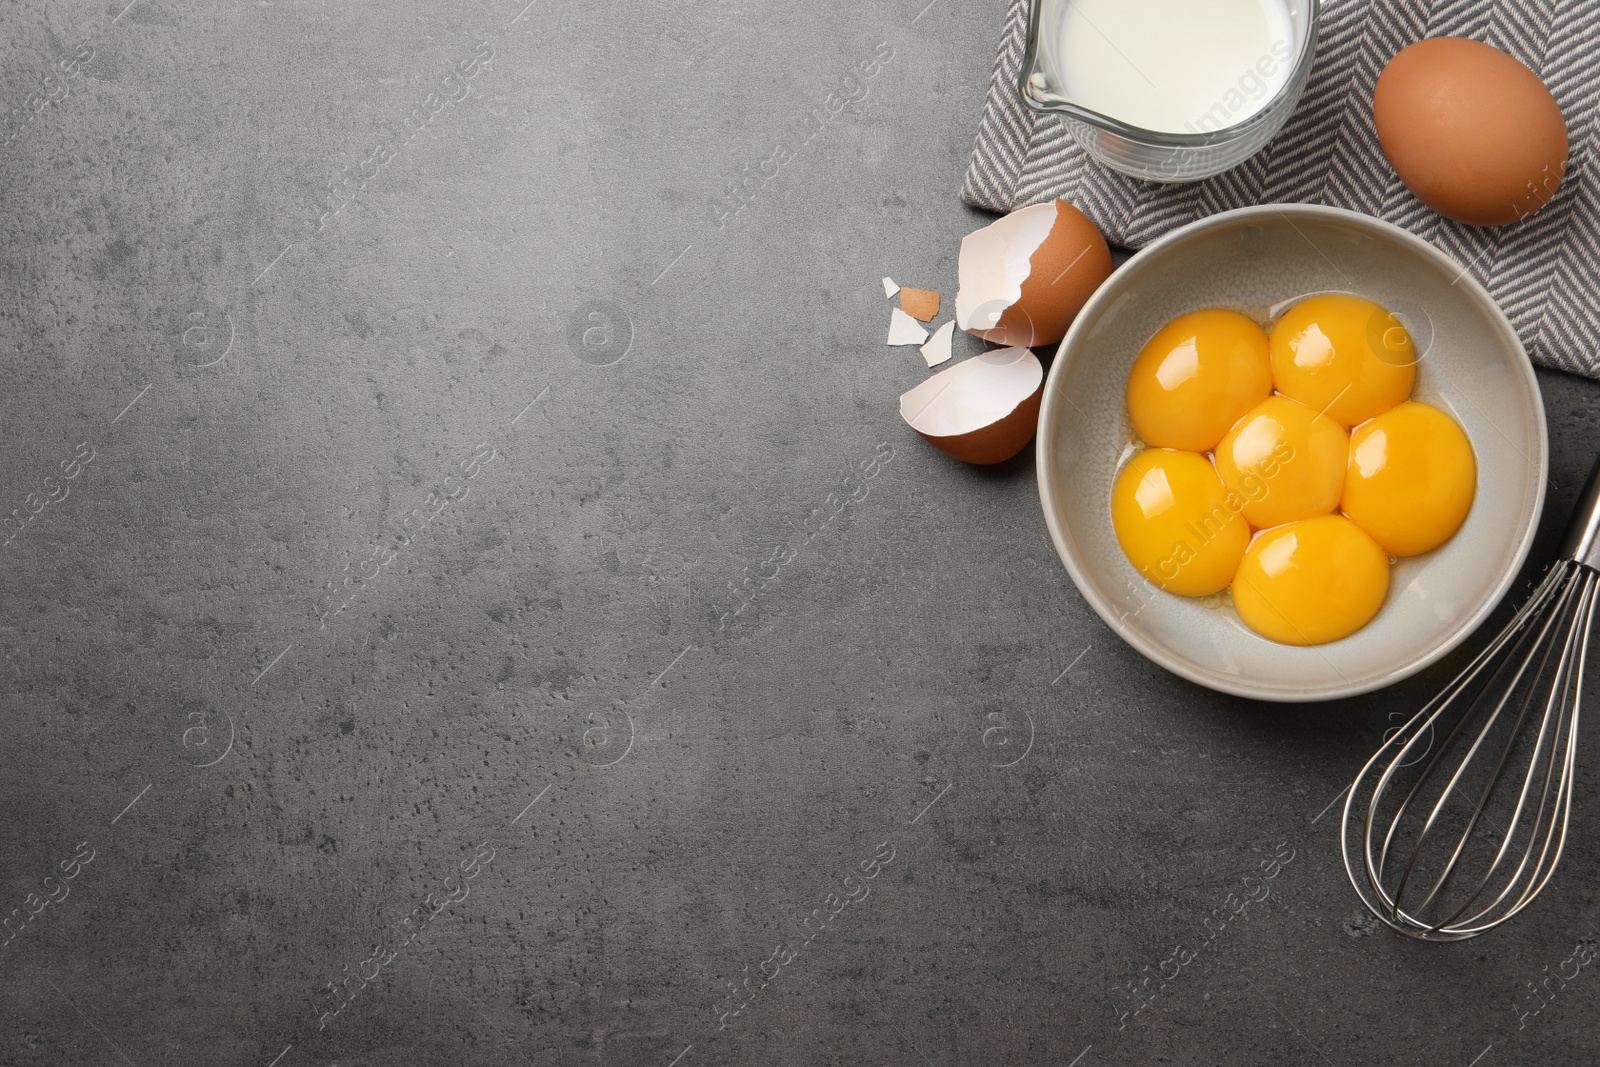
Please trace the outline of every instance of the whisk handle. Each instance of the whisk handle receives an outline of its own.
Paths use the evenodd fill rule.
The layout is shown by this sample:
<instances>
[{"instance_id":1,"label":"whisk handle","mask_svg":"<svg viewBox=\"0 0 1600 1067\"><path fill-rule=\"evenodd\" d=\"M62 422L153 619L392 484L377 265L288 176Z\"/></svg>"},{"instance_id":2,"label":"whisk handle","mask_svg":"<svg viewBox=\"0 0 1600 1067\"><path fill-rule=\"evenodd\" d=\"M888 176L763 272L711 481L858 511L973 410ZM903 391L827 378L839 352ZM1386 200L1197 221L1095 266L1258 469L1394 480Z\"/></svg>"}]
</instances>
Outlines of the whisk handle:
<instances>
[{"instance_id":1,"label":"whisk handle","mask_svg":"<svg viewBox=\"0 0 1600 1067\"><path fill-rule=\"evenodd\" d=\"M1597 462L1588 479L1574 512L1571 527L1561 553L1562 557L1574 560L1600 571L1600 461Z\"/></svg>"}]
</instances>

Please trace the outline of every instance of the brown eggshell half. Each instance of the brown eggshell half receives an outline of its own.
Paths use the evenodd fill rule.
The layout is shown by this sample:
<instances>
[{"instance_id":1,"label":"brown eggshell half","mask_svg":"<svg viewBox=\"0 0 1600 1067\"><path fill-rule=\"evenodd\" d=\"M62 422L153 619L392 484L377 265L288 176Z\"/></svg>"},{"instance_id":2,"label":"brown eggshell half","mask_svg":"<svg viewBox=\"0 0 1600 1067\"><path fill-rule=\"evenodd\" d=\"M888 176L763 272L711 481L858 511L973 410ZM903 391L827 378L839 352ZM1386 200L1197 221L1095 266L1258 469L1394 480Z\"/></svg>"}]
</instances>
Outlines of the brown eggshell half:
<instances>
[{"instance_id":1,"label":"brown eggshell half","mask_svg":"<svg viewBox=\"0 0 1600 1067\"><path fill-rule=\"evenodd\" d=\"M1049 230L1028 258L1028 271L1015 301L1001 313L993 328L962 327L995 344L1032 346L1057 344L1065 335L1070 324L1092 294L1111 275L1113 264L1109 247L1095 224L1076 207L1059 198L1050 205L1040 205L1022 210L1033 211L1055 207L1055 219ZM1004 268L1000 264L981 262L978 257L964 257L961 266L967 269L960 282L967 285L975 272L991 273Z\"/></svg>"},{"instance_id":2,"label":"brown eggshell half","mask_svg":"<svg viewBox=\"0 0 1600 1067\"><path fill-rule=\"evenodd\" d=\"M1398 52L1383 71L1375 87L1373 107L1375 127L1383 150L1401 181L1428 207L1455 221L1478 226L1506 225L1540 210L1554 195L1566 172L1569 145L1567 129L1560 107L1541 79L1517 59L1489 45L1464 38L1440 37L1420 41Z\"/></svg>"},{"instance_id":3,"label":"brown eggshell half","mask_svg":"<svg viewBox=\"0 0 1600 1067\"><path fill-rule=\"evenodd\" d=\"M978 465L1004 462L1021 452L1033 437L1037 427L1044 378L1043 367L1027 347L1012 347L983 353L932 376L900 397L901 418L925 439L953 458Z\"/></svg>"}]
</instances>

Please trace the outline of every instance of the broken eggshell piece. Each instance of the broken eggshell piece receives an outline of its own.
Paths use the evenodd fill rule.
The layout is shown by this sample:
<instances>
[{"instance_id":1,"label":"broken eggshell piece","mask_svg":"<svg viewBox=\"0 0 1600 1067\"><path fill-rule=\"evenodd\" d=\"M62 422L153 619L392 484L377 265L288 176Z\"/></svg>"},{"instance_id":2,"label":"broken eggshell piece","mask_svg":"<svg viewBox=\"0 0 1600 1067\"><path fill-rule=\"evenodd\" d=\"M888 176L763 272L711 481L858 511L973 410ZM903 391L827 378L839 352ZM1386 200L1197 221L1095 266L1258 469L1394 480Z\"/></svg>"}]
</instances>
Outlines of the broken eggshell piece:
<instances>
[{"instance_id":1,"label":"broken eggshell piece","mask_svg":"<svg viewBox=\"0 0 1600 1067\"><path fill-rule=\"evenodd\" d=\"M938 449L955 458L973 464L1001 463L1022 451L1034 435L1038 421L1044 373L1038 358L1026 347L1013 347L986 352L939 372L900 396L900 410L903 420Z\"/></svg>"},{"instance_id":2,"label":"broken eggshell piece","mask_svg":"<svg viewBox=\"0 0 1600 1067\"><path fill-rule=\"evenodd\" d=\"M1017 210L963 239L958 261L959 289L956 298L956 320L960 328L997 344L1034 346L1059 343L1076 314L1114 269L1108 244L1094 224L1081 211L1061 199Z\"/></svg>"},{"instance_id":3,"label":"broken eggshell piece","mask_svg":"<svg viewBox=\"0 0 1600 1067\"><path fill-rule=\"evenodd\" d=\"M899 290L901 309L914 318L924 322L930 322L938 315L941 299L940 292L904 287Z\"/></svg>"},{"instance_id":4,"label":"broken eggshell piece","mask_svg":"<svg viewBox=\"0 0 1600 1067\"><path fill-rule=\"evenodd\" d=\"M920 351L928 366L933 367L947 362L952 357L952 342L955 325L954 321L947 321L935 330L930 340L921 346Z\"/></svg>"},{"instance_id":5,"label":"broken eggshell piece","mask_svg":"<svg viewBox=\"0 0 1600 1067\"><path fill-rule=\"evenodd\" d=\"M891 321L886 345L893 346L922 345L928 338L928 332L914 319L899 308L893 308L891 312Z\"/></svg>"}]
</instances>

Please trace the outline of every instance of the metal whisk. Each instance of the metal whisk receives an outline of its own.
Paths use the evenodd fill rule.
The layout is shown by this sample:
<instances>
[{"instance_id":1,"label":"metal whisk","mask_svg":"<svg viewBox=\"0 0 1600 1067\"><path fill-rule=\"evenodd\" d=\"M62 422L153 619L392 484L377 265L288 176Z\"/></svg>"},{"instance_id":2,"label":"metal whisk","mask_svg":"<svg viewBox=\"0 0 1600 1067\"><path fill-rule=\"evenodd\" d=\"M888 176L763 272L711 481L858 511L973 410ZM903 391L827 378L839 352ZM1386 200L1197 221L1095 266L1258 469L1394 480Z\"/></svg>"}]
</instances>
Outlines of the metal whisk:
<instances>
[{"instance_id":1,"label":"metal whisk","mask_svg":"<svg viewBox=\"0 0 1600 1067\"><path fill-rule=\"evenodd\" d=\"M1570 813L1586 651L1600 582L1600 466L1597 462L1578 505L1561 557L1507 627L1449 686L1388 739L1356 776L1344 807L1341 836L1344 865L1357 894L1375 916L1396 931L1419 940L1452 941L1474 937L1509 920L1529 904L1551 879L1564 847Z\"/></svg>"}]
</instances>

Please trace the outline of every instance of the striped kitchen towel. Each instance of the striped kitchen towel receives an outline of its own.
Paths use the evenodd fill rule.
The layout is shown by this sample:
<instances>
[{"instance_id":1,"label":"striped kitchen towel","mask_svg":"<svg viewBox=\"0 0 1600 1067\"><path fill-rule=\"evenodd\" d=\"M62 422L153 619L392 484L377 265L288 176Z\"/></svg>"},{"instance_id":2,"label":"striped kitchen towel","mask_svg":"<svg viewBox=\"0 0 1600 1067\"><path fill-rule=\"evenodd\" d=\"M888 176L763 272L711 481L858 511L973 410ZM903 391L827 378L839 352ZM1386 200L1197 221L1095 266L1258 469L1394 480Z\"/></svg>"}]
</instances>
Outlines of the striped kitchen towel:
<instances>
[{"instance_id":1,"label":"striped kitchen towel","mask_svg":"<svg viewBox=\"0 0 1600 1067\"><path fill-rule=\"evenodd\" d=\"M1471 270L1503 307L1535 363L1600 380L1600 318L1594 294L1600 282L1600 179L1592 162L1600 89L1593 67L1600 52L1600 4L1589 0L1326 0L1315 65L1303 99L1285 128L1261 153L1231 171L1201 182L1167 186L1130 178L1101 167L1080 149L1058 117L1025 108L1016 88L1027 31L1028 0L1010 0L1000 48L961 197L976 207L1001 212L1062 196L1097 221L1111 243L1136 248L1187 222L1219 211L1257 203L1306 202L1338 206L1378 216L1422 235ZM1525 222L1501 228L1474 228L1452 223L1425 207L1402 186L1380 150L1371 115L1373 85L1390 57L1416 39L1446 35L1481 39L1511 54L1540 74L1559 102L1568 123L1571 146L1569 169L1555 200Z\"/></svg>"}]
</instances>

